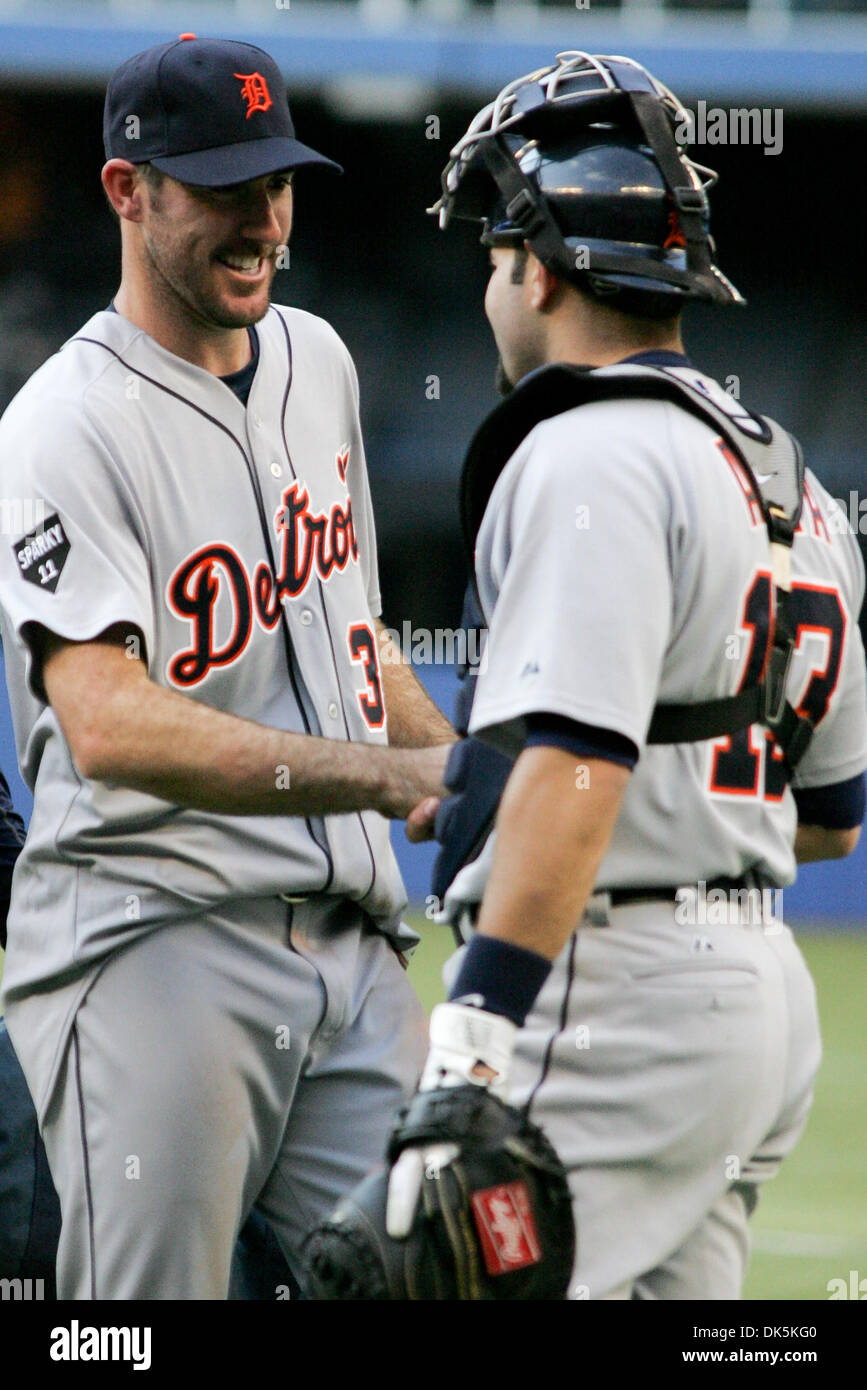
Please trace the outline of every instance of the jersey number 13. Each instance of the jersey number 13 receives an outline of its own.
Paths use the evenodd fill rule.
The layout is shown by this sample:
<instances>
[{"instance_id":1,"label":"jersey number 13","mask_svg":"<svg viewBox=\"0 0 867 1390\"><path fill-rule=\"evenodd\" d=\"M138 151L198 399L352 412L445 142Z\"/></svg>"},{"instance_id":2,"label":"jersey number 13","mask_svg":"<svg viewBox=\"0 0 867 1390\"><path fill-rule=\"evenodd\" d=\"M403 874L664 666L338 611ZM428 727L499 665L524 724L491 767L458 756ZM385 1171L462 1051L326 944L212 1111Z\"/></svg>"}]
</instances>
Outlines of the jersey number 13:
<instances>
[{"instance_id":1,"label":"jersey number 13","mask_svg":"<svg viewBox=\"0 0 867 1390\"><path fill-rule=\"evenodd\" d=\"M836 588L793 581L790 602L790 619L795 638L795 655L809 653L808 678L795 710L817 726L826 714L839 677L847 619ZM785 761L772 733L758 724L716 740L712 755L709 788L714 794L760 797L772 802L782 800L788 778ZM749 633L749 651L740 689L759 680L769 651L772 610L772 579L769 572L759 571L755 577L744 604L740 627Z\"/></svg>"}]
</instances>

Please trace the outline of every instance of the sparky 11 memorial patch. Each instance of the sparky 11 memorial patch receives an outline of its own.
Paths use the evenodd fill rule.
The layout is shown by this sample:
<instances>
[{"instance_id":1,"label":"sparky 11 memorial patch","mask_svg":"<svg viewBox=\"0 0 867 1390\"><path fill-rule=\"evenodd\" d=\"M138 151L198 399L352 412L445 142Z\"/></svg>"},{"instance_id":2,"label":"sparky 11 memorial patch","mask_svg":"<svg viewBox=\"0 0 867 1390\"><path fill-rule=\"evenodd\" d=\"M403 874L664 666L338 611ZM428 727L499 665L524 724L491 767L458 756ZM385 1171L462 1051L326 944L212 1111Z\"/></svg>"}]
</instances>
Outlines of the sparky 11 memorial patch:
<instances>
[{"instance_id":1,"label":"sparky 11 memorial patch","mask_svg":"<svg viewBox=\"0 0 867 1390\"><path fill-rule=\"evenodd\" d=\"M49 592L55 591L70 550L70 544L58 515L54 514L44 520L40 528L14 544L12 548L22 578Z\"/></svg>"}]
</instances>

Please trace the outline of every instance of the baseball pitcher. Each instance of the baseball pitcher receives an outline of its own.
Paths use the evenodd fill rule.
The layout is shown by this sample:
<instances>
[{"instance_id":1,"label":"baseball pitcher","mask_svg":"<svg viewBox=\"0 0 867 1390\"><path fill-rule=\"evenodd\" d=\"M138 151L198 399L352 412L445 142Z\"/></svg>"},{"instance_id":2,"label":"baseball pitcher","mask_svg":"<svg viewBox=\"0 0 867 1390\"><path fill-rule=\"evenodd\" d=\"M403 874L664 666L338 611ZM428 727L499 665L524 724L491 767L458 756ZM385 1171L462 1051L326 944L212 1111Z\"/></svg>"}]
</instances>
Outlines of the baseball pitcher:
<instances>
[{"instance_id":1,"label":"baseball pitcher","mask_svg":"<svg viewBox=\"0 0 867 1390\"><path fill-rule=\"evenodd\" d=\"M269 303L273 277L290 235L295 169L336 166L296 139L279 70L260 48L186 35L127 60L112 77L105 102L103 187L121 228L122 276L117 296L24 386L0 424L3 492L42 500L45 524L3 547L0 568L4 647L20 765L35 798L29 835L14 876L4 988L7 1023L38 1111L63 1215L57 1287L61 1299L226 1298L234 1239L253 1206L271 1223L291 1264L303 1233L378 1157L394 1108L415 1084L422 1054L423 1013L404 973L403 886L388 842L388 822L438 790L451 729L392 651L384 662L374 532L352 359L322 318Z\"/></svg>"}]
</instances>

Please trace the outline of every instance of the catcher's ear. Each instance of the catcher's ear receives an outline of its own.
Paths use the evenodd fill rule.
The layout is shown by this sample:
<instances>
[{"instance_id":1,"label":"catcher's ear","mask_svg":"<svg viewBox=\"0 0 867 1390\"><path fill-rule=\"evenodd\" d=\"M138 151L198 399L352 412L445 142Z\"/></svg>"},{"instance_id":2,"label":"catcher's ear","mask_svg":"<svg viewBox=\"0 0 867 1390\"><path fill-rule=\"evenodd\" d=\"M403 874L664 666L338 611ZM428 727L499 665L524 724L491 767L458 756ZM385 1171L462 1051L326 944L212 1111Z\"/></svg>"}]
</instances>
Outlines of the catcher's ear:
<instances>
[{"instance_id":1,"label":"catcher's ear","mask_svg":"<svg viewBox=\"0 0 867 1390\"><path fill-rule=\"evenodd\" d=\"M543 312L553 307L558 299L562 283L537 257L530 247L529 243L525 243L528 253L524 282L530 306L537 311Z\"/></svg>"}]
</instances>

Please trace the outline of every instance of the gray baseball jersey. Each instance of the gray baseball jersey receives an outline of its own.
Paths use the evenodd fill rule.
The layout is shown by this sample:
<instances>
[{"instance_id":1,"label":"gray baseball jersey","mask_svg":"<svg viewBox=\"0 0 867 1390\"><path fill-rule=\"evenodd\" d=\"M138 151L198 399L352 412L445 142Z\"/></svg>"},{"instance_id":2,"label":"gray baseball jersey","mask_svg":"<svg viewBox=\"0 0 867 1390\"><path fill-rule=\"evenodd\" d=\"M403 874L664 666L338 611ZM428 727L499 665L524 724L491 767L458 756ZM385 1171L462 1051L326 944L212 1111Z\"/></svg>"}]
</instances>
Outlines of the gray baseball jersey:
<instances>
[{"instance_id":1,"label":"gray baseball jersey","mask_svg":"<svg viewBox=\"0 0 867 1390\"><path fill-rule=\"evenodd\" d=\"M15 876L5 990L8 999L64 980L152 927L197 916L233 899L324 892L356 900L388 934L399 935L404 893L384 819L374 812L321 818L226 816L186 808L78 775L52 709L33 677L27 627L37 623L69 640L86 641L117 622L133 626L152 681L269 727L373 743L388 741L373 621L380 610L373 522L358 414L357 378L345 346L325 322L300 310L273 307L257 328L261 355L246 409L221 380L171 354L118 314L99 312L32 378L9 407L0 426L2 493L44 508L41 528L0 547L0 592L7 674L20 763L35 800L30 833ZM289 767L275 769L275 780L292 777Z\"/></svg>"},{"instance_id":2,"label":"gray baseball jersey","mask_svg":"<svg viewBox=\"0 0 867 1390\"><path fill-rule=\"evenodd\" d=\"M588 910L559 956L516 1041L508 1098L543 1126L568 1170L579 1242L570 1298L739 1298L749 1249L747 1223L758 1185L772 1177L803 1131L821 1054L815 990L791 932L780 919L759 920L738 895L716 919L680 914L673 897L612 903L602 889L667 887L741 875L754 865L782 885L793 879L796 808L774 745L761 726L701 743L646 746L645 738L656 703L699 701L733 693L759 678L767 650L772 589L768 534L743 468L711 428L672 404L634 401L586 405L536 426L508 462L491 495L477 541L475 573L489 631L469 728L513 755L522 748L526 716L548 711L627 736L640 750ZM802 518L793 546L791 612L797 640L787 695L817 726L794 780L801 787L827 786L857 776L867 765L864 656L857 623L865 583L860 552L836 504L810 474ZM447 894L445 915L456 921L482 896L493 855L493 835L482 856L461 871ZM740 408L712 380L682 368L733 415Z\"/></svg>"},{"instance_id":3,"label":"gray baseball jersey","mask_svg":"<svg viewBox=\"0 0 867 1390\"><path fill-rule=\"evenodd\" d=\"M669 403L636 401L587 405L545 421L527 436L496 482L478 537L475 568L489 635L469 729L514 755L523 744L525 715L544 711L615 731L642 749L596 883L599 888L692 883L759 867L781 886L793 880L796 808L776 746L761 726L702 743L644 746L655 703L701 701L732 693L757 679L765 659L772 589L767 531L741 465L707 425ZM817 730L793 782L813 788L849 779L867 768L867 707L863 650L857 624L864 588L863 563L847 522L815 477L808 473L807 495L792 555L792 617L798 639L787 686L790 701L812 717ZM677 369L735 415L741 407L716 383L690 368Z\"/></svg>"}]
</instances>

